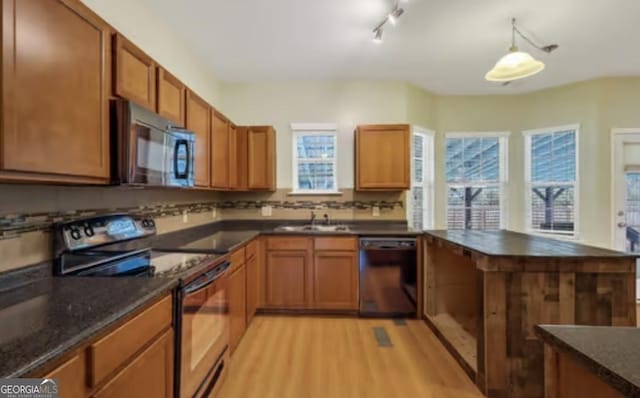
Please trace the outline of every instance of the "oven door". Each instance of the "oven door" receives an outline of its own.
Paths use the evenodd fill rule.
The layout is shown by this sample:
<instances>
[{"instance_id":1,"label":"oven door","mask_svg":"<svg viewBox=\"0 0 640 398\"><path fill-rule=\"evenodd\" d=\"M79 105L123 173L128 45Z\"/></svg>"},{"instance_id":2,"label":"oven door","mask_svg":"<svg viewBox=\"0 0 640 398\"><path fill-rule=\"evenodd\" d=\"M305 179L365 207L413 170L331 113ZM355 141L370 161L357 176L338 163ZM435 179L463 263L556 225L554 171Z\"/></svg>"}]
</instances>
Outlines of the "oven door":
<instances>
[{"instance_id":1,"label":"oven door","mask_svg":"<svg viewBox=\"0 0 640 398\"><path fill-rule=\"evenodd\" d=\"M208 389L204 382L211 379L210 375L219 359L221 359L228 347L229 333L228 304L226 290L226 274L216 278L205 274L188 285L183 290L182 313L181 353L180 362L180 398L199 396Z\"/></svg>"}]
</instances>

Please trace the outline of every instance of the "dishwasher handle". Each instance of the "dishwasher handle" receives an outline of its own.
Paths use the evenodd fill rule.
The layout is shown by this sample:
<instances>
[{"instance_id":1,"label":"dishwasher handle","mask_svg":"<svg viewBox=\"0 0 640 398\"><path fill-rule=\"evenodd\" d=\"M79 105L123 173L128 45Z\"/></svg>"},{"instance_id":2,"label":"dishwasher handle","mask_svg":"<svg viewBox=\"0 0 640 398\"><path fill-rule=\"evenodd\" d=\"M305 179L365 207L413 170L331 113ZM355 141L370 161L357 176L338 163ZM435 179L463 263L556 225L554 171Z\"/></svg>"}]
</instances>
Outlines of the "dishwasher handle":
<instances>
[{"instance_id":1,"label":"dishwasher handle","mask_svg":"<svg viewBox=\"0 0 640 398\"><path fill-rule=\"evenodd\" d=\"M360 246L361 250L416 250L416 239L397 239L389 238L391 239L381 238L375 238L373 239L360 239Z\"/></svg>"}]
</instances>

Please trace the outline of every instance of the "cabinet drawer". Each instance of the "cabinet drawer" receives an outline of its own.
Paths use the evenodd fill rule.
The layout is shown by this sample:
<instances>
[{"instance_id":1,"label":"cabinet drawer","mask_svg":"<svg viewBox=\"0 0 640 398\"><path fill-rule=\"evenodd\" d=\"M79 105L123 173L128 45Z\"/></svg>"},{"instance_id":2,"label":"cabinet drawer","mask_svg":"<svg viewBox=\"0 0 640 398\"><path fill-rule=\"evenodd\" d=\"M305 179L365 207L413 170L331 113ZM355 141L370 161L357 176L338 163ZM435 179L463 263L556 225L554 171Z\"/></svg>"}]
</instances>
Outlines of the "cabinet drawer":
<instances>
[{"instance_id":1,"label":"cabinet drawer","mask_svg":"<svg viewBox=\"0 0 640 398\"><path fill-rule=\"evenodd\" d=\"M60 390L60 397L77 398L84 398L87 394L85 383L86 378L85 355L84 351L68 360L45 376L45 378L56 379Z\"/></svg>"},{"instance_id":2,"label":"cabinet drawer","mask_svg":"<svg viewBox=\"0 0 640 398\"><path fill-rule=\"evenodd\" d=\"M322 237L320 238L315 238L315 250L325 250L348 251L353 251L357 250L357 239L350 237Z\"/></svg>"},{"instance_id":3,"label":"cabinet drawer","mask_svg":"<svg viewBox=\"0 0 640 398\"><path fill-rule=\"evenodd\" d=\"M267 244L266 246L267 250L306 250L309 248L310 238L302 237L275 237L271 238L268 238L266 242Z\"/></svg>"},{"instance_id":4,"label":"cabinet drawer","mask_svg":"<svg viewBox=\"0 0 640 398\"><path fill-rule=\"evenodd\" d=\"M246 248L246 259L247 261L251 259L257 255L258 247L258 240L256 239L247 244L245 248Z\"/></svg>"},{"instance_id":5,"label":"cabinet drawer","mask_svg":"<svg viewBox=\"0 0 640 398\"><path fill-rule=\"evenodd\" d=\"M90 386L95 386L105 379L108 375L121 366L155 337L172 325L172 304L171 295L168 295L112 332L91 345L89 349L90 361L89 365L90 373Z\"/></svg>"}]
</instances>

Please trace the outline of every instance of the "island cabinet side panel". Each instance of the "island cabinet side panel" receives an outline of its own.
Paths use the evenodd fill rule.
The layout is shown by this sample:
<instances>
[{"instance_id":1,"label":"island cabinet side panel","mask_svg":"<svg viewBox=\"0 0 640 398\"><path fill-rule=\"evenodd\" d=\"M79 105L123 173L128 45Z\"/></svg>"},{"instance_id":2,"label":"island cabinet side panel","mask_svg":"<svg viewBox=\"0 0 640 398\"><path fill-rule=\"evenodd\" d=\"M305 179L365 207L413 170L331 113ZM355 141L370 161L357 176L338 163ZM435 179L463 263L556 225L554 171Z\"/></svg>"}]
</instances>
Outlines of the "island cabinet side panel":
<instances>
[{"instance_id":1,"label":"island cabinet side panel","mask_svg":"<svg viewBox=\"0 0 640 398\"><path fill-rule=\"evenodd\" d=\"M631 294L635 288L635 273L621 272L620 264L615 264L611 272L482 272L482 314L479 318L478 355L479 366L476 383L488 397L536 398L544 396L544 344L535 336L534 327L539 324L568 324L610 326L635 326L635 297ZM590 271L596 270L589 266Z\"/></svg>"}]
</instances>

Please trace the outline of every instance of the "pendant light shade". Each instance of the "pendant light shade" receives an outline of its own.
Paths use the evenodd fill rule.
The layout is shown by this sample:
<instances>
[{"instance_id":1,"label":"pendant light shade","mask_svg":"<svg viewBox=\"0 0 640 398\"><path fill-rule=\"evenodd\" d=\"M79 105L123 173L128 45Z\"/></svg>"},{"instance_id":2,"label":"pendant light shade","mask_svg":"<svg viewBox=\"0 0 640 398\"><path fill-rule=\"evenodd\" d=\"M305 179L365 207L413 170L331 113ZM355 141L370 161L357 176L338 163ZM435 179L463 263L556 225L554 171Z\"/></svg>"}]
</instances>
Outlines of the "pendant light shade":
<instances>
[{"instance_id":1,"label":"pendant light shade","mask_svg":"<svg viewBox=\"0 0 640 398\"><path fill-rule=\"evenodd\" d=\"M499 59L495 65L485 76L486 81L499 82L508 82L532 76L542 71L545 67L544 63L534 58L527 52L520 51L516 45L516 34L535 48L546 53L550 53L558 48L557 44L542 46L537 45L517 28L515 17L512 20L512 35L511 46L508 54Z\"/></svg>"},{"instance_id":2,"label":"pendant light shade","mask_svg":"<svg viewBox=\"0 0 640 398\"><path fill-rule=\"evenodd\" d=\"M517 47L512 47L509 53L502 57L489 72L484 76L487 81L502 82L511 81L528 77L536 74L542 71L545 67L544 63L535 59L529 54L525 52L518 51Z\"/></svg>"}]
</instances>

